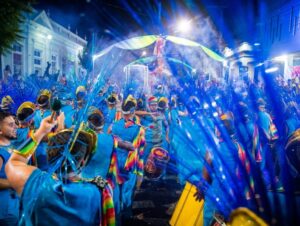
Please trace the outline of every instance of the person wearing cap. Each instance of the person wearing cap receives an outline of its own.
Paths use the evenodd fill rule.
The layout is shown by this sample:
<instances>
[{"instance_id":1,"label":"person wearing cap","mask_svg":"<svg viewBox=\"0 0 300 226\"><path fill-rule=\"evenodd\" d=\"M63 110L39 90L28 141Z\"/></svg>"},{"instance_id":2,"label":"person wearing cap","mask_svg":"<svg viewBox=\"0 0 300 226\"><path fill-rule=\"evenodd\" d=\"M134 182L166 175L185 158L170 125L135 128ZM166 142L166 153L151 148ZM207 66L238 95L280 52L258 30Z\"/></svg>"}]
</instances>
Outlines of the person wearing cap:
<instances>
[{"instance_id":1,"label":"person wearing cap","mask_svg":"<svg viewBox=\"0 0 300 226\"><path fill-rule=\"evenodd\" d=\"M82 108L84 105L85 104L85 100L87 93L85 86L78 86L76 90L76 105L80 108Z\"/></svg>"},{"instance_id":2,"label":"person wearing cap","mask_svg":"<svg viewBox=\"0 0 300 226\"><path fill-rule=\"evenodd\" d=\"M143 127L137 124L134 120L135 110L137 103L135 98L131 95L129 95L122 104L121 108L122 110L122 118L112 124L112 128L111 133L116 136L125 141L129 142L133 144L134 150L129 152L121 147L117 148L117 156L120 172L123 177L127 179L125 182L119 184L121 193L120 200L122 208L121 212L122 214L122 221L127 222L131 219L132 215L132 210L133 196L136 186L139 187L141 184L143 176L143 159L142 157L144 149L145 142L145 138L144 136L145 132Z\"/></svg>"},{"instance_id":3,"label":"person wearing cap","mask_svg":"<svg viewBox=\"0 0 300 226\"><path fill-rule=\"evenodd\" d=\"M139 111L146 111L146 99L145 95L143 95L137 99L137 105L136 110Z\"/></svg>"},{"instance_id":4,"label":"person wearing cap","mask_svg":"<svg viewBox=\"0 0 300 226\"><path fill-rule=\"evenodd\" d=\"M72 110L68 109L68 106L64 107L63 109L66 113L67 115L65 125L66 123L66 128L70 128L71 126L76 124L80 118L83 112L85 104L86 104L86 97L87 93L86 88L85 86L78 86L75 93L76 95L76 99Z\"/></svg>"},{"instance_id":5,"label":"person wearing cap","mask_svg":"<svg viewBox=\"0 0 300 226\"><path fill-rule=\"evenodd\" d=\"M158 84L155 89L155 91L154 96L158 99L164 96L164 92L163 87L161 84Z\"/></svg>"},{"instance_id":6,"label":"person wearing cap","mask_svg":"<svg viewBox=\"0 0 300 226\"><path fill-rule=\"evenodd\" d=\"M83 110L83 106L85 105L86 89L84 86L79 86L76 88L75 95L75 100L69 101L71 100L68 101L62 106L61 111L62 113L63 111L66 116L65 123L65 128L70 128L74 125L75 125Z\"/></svg>"},{"instance_id":7,"label":"person wearing cap","mask_svg":"<svg viewBox=\"0 0 300 226\"><path fill-rule=\"evenodd\" d=\"M23 103L18 107L16 117L19 124L19 126L17 130L17 138L13 143L14 147L16 148L24 142L28 137L30 133L30 132L34 131L34 120L36 107L35 104L29 101L27 101Z\"/></svg>"},{"instance_id":8,"label":"person wearing cap","mask_svg":"<svg viewBox=\"0 0 300 226\"><path fill-rule=\"evenodd\" d=\"M30 135L34 133L35 129L36 129L34 125L35 125L34 118L35 120L36 109L35 104L29 101L26 101L20 105L17 111L17 119L19 123L19 127L17 130L17 138L13 143L14 148L18 148ZM43 141L32 156L30 160L30 164L36 166L40 169L43 170L47 170L48 168L47 153L47 142ZM58 131L64 128L57 128L57 132Z\"/></svg>"},{"instance_id":9,"label":"person wearing cap","mask_svg":"<svg viewBox=\"0 0 300 226\"><path fill-rule=\"evenodd\" d=\"M244 102L239 102L238 107L238 111L236 115L240 115L240 119L238 120L237 127L237 134L239 139L243 145L246 149L248 153L250 153L254 161L258 164L260 164L262 160L262 147L260 138L259 133L259 129L257 124L253 118L254 117L249 110L247 106Z\"/></svg>"},{"instance_id":10,"label":"person wearing cap","mask_svg":"<svg viewBox=\"0 0 300 226\"><path fill-rule=\"evenodd\" d=\"M148 108L149 110L145 112L143 111L136 112L141 118L141 124L146 128L145 135L146 144L144 153L143 157L144 161L145 164L151 151L153 147L161 147L163 143L163 135L162 131L164 126L168 127L167 126L167 122L164 116L159 112L158 111L158 99L154 96L152 96L148 98Z\"/></svg>"},{"instance_id":11,"label":"person wearing cap","mask_svg":"<svg viewBox=\"0 0 300 226\"><path fill-rule=\"evenodd\" d=\"M169 116L168 103L168 99L165 97L160 97L158 100L158 111L164 118L164 122L162 132L162 140L163 138L162 148L166 149L167 151L169 148L170 141L169 138Z\"/></svg>"},{"instance_id":12,"label":"person wearing cap","mask_svg":"<svg viewBox=\"0 0 300 226\"><path fill-rule=\"evenodd\" d=\"M107 105L106 100L106 96L105 89L101 89L98 93L98 94L94 103L94 104L97 108L103 112L104 111L105 111Z\"/></svg>"},{"instance_id":13,"label":"person wearing cap","mask_svg":"<svg viewBox=\"0 0 300 226\"><path fill-rule=\"evenodd\" d=\"M49 117L43 119L40 126L37 130L21 147L14 151L6 166L6 172L9 182L16 191L21 197L21 212L20 225L115 225L115 215L112 198L112 189L104 178L99 176L92 178L80 178L78 175L84 166L88 163L96 145L95 133L80 129L76 132L71 129L63 130L52 136L49 142L48 155L49 163L54 174L42 171L36 167L27 165L29 159L42 139L58 124L63 124L64 115L62 112L56 120L52 122ZM74 139L73 133L77 134Z\"/></svg>"},{"instance_id":14,"label":"person wearing cap","mask_svg":"<svg viewBox=\"0 0 300 226\"><path fill-rule=\"evenodd\" d=\"M46 89L43 89L38 96L37 101L37 105L38 109L35 110L34 119L34 129L39 128L41 121L45 118L51 115L51 108L50 103L52 94L50 90ZM34 161L32 163L34 164L43 170L47 170L48 166L47 161L47 153L46 155L47 149L47 140L45 137L44 139L38 147L35 153L36 153L34 157L33 156ZM37 159L34 159L35 156L39 156L39 162L40 164L39 165Z\"/></svg>"},{"instance_id":15,"label":"person wearing cap","mask_svg":"<svg viewBox=\"0 0 300 226\"><path fill-rule=\"evenodd\" d=\"M11 96L7 95L3 97L1 101L1 104L0 109L5 112L12 113L14 112L12 112L13 110L13 106L14 102Z\"/></svg>"},{"instance_id":16,"label":"person wearing cap","mask_svg":"<svg viewBox=\"0 0 300 226\"><path fill-rule=\"evenodd\" d=\"M45 90L41 90L38 96L37 100L37 104L38 108L35 113L34 122L34 124L35 128L39 128L41 122L43 118L47 117L47 116L51 115L50 105L51 95L52 95L50 90L44 89Z\"/></svg>"},{"instance_id":17,"label":"person wearing cap","mask_svg":"<svg viewBox=\"0 0 300 226\"><path fill-rule=\"evenodd\" d=\"M7 179L7 176L5 172L5 167L11 155L12 151L12 141L16 139L17 135L17 126L14 117L9 113L0 111L0 201L0 225L6 225L10 226L14 225L18 225L19 211L19 199L16 193L13 189L12 186Z\"/></svg>"},{"instance_id":18,"label":"person wearing cap","mask_svg":"<svg viewBox=\"0 0 300 226\"><path fill-rule=\"evenodd\" d=\"M297 103L294 101L290 101L289 103L288 101L285 111L285 120L284 124L285 128L284 135L285 133L285 140L287 140L296 130L300 128L300 121L297 115L297 111L298 107Z\"/></svg>"},{"instance_id":19,"label":"person wearing cap","mask_svg":"<svg viewBox=\"0 0 300 226\"><path fill-rule=\"evenodd\" d=\"M133 145L129 142L125 142L118 137L111 134L104 133L103 128L105 119L101 111L92 105L88 110L88 114L87 127L92 130L97 134L97 148L91 159L87 165L83 169L81 176L84 178L88 178L93 177L99 175L103 177L108 179L114 189L113 191L114 197L114 205L116 214L116 218L117 222L120 222L120 202L119 198L120 194L118 184L122 182L122 177L119 175L113 175L112 168L119 168L115 158L117 155L117 148L122 148L122 150L133 151L134 149ZM119 170L116 171L119 172Z\"/></svg>"},{"instance_id":20,"label":"person wearing cap","mask_svg":"<svg viewBox=\"0 0 300 226\"><path fill-rule=\"evenodd\" d=\"M257 116L257 123L259 128L259 132L262 146L262 155L261 168L263 173L263 177L266 183L269 188L273 185L278 183L279 169L278 154L276 148L276 144L279 138L277 129L270 114L266 111L266 103L264 99L260 98L257 101L257 109L258 107Z\"/></svg>"},{"instance_id":21,"label":"person wearing cap","mask_svg":"<svg viewBox=\"0 0 300 226\"><path fill-rule=\"evenodd\" d=\"M103 114L100 110L93 106L88 108L87 128L93 131L97 134L97 148L90 161L84 168L81 175L84 177L93 177L99 175L105 178L110 176L108 171L110 166L111 160L115 150L119 146L120 146L127 150L133 150L133 146L129 143L125 143L118 137L111 135L113 134L104 133L103 130L105 120Z\"/></svg>"},{"instance_id":22,"label":"person wearing cap","mask_svg":"<svg viewBox=\"0 0 300 226\"><path fill-rule=\"evenodd\" d=\"M109 132L107 131L112 130L110 128L113 122L118 121L121 117L121 111L118 110L116 106L117 105L118 97L116 93L112 93L112 94L108 96L106 100L107 102L107 107L104 114L105 115L105 119L104 132Z\"/></svg>"}]
</instances>

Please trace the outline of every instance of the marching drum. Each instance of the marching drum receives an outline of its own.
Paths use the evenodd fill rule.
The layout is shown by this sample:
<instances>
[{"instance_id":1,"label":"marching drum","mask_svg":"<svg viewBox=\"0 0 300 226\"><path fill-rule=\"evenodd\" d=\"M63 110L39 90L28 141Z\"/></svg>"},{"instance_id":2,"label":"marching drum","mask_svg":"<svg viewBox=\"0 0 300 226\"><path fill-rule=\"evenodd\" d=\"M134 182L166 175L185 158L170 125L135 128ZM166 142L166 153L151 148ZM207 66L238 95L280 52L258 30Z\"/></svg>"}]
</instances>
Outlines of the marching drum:
<instances>
[{"instance_id":1,"label":"marching drum","mask_svg":"<svg viewBox=\"0 0 300 226\"><path fill-rule=\"evenodd\" d=\"M170 157L169 156L168 152L162 148L158 147L154 147L151 151L147 160L145 167L145 176L146 176L150 179L159 179L162 175L166 168Z\"/></svg>"},{"instance_id":2,"label":"marching drum","mask_svg":"<svg viewBox=\"0 0 300 226\"><path fill-rule=\"evenodd\" d=\"M291 173L291 175L298 175L296 176L295 177L296 182L297 180L297 184L300 184L299 181L300 167L300 129L294 131L289 138L286 144L285 149L286 159L287 157L289 169ZM296 188L299 189L299 188L300 187Z\"/></svg>"}]
</instances>

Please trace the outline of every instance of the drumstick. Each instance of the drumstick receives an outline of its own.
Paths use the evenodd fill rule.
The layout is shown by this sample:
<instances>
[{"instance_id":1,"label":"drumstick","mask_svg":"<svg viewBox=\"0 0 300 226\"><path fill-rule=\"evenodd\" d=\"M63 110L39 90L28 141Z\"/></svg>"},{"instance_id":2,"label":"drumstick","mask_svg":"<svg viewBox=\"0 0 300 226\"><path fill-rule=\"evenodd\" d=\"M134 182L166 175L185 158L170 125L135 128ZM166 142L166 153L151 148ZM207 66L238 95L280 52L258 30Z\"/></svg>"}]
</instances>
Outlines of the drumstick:
<instances>
[{"instance_id":1,"label":"drumstick","mask_svg":"<svg viewBox=\"0 0 300 226\"><path fill-rule=\"evenodd\" d=\"M56 99L53 100L51 107L52 112L51 115L50 119L50 123L52 123L54 119L54 117L58 115L61 108L61 102L60 100L56 98Z\"/></svg>"}]
</instances>

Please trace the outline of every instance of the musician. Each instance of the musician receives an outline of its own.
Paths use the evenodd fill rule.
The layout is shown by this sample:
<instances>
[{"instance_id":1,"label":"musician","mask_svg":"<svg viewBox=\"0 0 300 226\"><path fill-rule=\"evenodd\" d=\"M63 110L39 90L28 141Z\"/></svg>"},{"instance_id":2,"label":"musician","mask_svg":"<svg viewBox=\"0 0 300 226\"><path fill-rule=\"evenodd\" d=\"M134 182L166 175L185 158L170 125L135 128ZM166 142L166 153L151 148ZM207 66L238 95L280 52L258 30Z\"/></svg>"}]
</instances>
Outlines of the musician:
<instances>
[{"instance_id":1,"label":"musician","mask_svg":"<svg viewBox=\"0 0 300 226\"><path fill-rule=\"evenodd\" d=\"M51 138L49 142L48 158L51 168L55 173L55 175L42 171L33 166L27 165L28 160L35 150L44 136L48 134L54 126L63 122L64 115L63 113L58 117L57 121L51 122L50 117L43 119L40 128L20 148L13 153L6 166L6 174L11 185L21 197L21 214L20 225L30 224L31 225L114 225L115 222L111 188L103 178L98 177L88 180L78 180L77 175L89 160L95 147L95 140L92 132L87 132L82 130L76 131L77 135L74 140L72 130L65 130L58 133Z\"/></svg>"},{"instance_id":2,"label":"musician","mask_svg":"<svg viewBox=\"0 0 300 226\"><path fill-rule=\"evenodd\" d=\"M119 148L117 150L118 163L120 167L120 171L123 176L127 179L124 183L120 184L121 199L122 207L122 215L123 221L128 221L132 216L132 209L133 195L135 190L136 184L138 188L141 184L143 175L143 153L144 149L145 141L144 135L145 133L144 129L133 120L135 114L135 110L137 103L135 99L130 95L129 95L123 103L121 109L122 107L122 118L112 124L112 134L119 137L123 140L132 143L134 147L134 151L128 152L123 149Z\"/></svg>"}]
</instances>

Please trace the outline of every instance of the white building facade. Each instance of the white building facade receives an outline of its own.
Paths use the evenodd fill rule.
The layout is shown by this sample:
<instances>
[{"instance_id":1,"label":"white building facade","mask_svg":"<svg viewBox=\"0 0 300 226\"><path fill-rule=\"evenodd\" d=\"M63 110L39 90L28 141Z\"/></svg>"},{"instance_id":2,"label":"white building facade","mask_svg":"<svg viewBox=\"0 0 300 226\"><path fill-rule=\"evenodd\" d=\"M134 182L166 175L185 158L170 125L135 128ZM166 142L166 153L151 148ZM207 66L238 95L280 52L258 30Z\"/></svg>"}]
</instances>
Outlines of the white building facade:
<instances>
[{"instance_id":1,"label":"white building facade","mask_svg":"<svg viewBox=\"0 0 300 226\"><path fill-rule=\"evenodd\" d=\"M13 50L9 53L1 57L2 63L4 69L6 65L10 66L12 74L17 74L23 76L27 76L37 71L39 75L43 75L44 72L47 66L48 61L51 65L49 71L50 74L54 74L60 72L60 74L64 73L68 76L74 76L80 74L82 69L79 64L79 60L78 56L87 44L87 41L52 20L44 11L40 12L36 11L27 16L26 24L25 22L22 26L23 34L21 35L25 38L18 42L13 44Z\"/></svg>"},{"instance_id":2,"label":"white building facade","mask_svg":"<svg viewBox=\"0 0 300 226\"><path fill-rule=\"evenodd\" d=\"M290 0L284 2L279 8L270 10L270 14L263 15L265 17L260 26L260 31L261 35L260 42L252 43L243 43L235 49L226 48L223 53L226 59L224 67L224 72L228 74L229 80L236 80L246 75L252 81L259 70L260 65L264 65L264 69L269 68L276 69L275 74L282 76L286 80L291 79L296 77L300 77L300 0Z\"/></svg>"},{"instance_id":3,"label":"white building facade","mask_svg":"<svg viewBox=\"0 0 300 226\"><path fill-rule=\"evenodd\" d=\"M225 58L225 61L223 62L224 76L226 80L230 82L234 82L239 80L242 78L246 77L251 81L255 80L254 79L255 72L255 68L258 63L257 54L256 55L257 50L255 46L250 44L246 42L242 42L237 48L233 49L233 50L227 47L224 49L223 54Z\"/></svg>"},{"instance_id":4,"label":"white building facade","mask_svg":"<svg viewBox=\"0 0 300 226\"><path fill-rule=\"evenodd\" d=\"M278 9L272 11L271 15L266 20L264 25L264 29L262 32L262 43L265 57L267 60L279 65L281 70L280 72L286 80L295 77L300 77L300 0L291 0L287 2Z\"/></svg>"}]
</instances>

